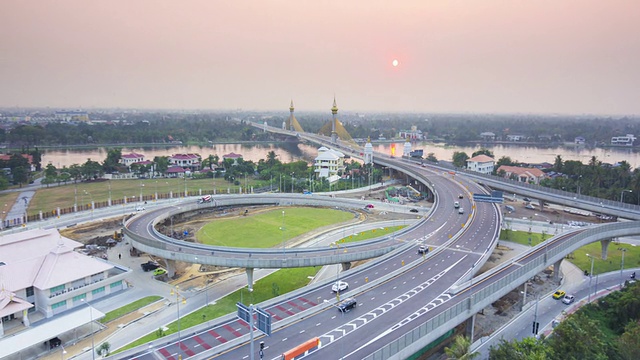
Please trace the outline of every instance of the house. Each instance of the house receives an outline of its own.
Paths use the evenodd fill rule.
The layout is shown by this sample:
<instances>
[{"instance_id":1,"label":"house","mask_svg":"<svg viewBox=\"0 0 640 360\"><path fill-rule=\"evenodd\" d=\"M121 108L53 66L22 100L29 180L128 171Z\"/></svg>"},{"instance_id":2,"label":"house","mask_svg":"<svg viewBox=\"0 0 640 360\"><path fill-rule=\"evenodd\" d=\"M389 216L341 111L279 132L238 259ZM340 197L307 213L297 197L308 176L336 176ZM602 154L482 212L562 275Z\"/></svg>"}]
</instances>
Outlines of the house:
<instances>
[{"instance_id":1,"label":"house","mask_svg":"<svg viewBox=\"0 0 640 360\"><path fill-rule=\"evenodd\" d=\"M27 159L30 167L30 172L32 172L36 171L36 167L34 163L33 162L33 156L28 154L20 154L23 158ZM8 161L12 158L12 154L3 154L1 155L0 156L0 160L4 161Z\"/></svg>"},{"instance_id":2,"label":"house","mask_svg":"<svg viewBox=\"0 0 640 360\"><path fill-rule=\"evenodd\" d=\"M130 153L128 154L122 154L119 162L125 166L128 167L133 164L136 163L140 163L144 161L144 155L136 153Z\"/></svg>"},{"instance_id":3,"label":"house","mask_svg":"<svg viewBox=\"0 0 640 360\"><path fill-rule=\"evenodd\" d=\"M402 138L407 139L411 141L421 140L424 138L423 134L421 130L417 129L417 126L411 126L411 130L403 130L399 131L399 137Z\"/></svg>"},{"instance_id":4,"label":"house","mask_svg":"<svg viewBox=\"0 0 640 360\"><path fill-rule=\"evenodd\" d=\"M612 137L611 140L611 145L624 146L633 146L636 139L636 137L632 134L627 134L626 136L622 136Z\"/></svg>"},{"instance_id":5,"label":"house","mask_svg":"<svg viewBox=\"0 0 640 360\"><path fill-rule=\"evenodd\" d=\"M223 155L222 158L224 162L225 159L229 159L233 160L233 164L232 165L234 166L238 164L238 159L242 159L243 157L242 155L231 152L231 153Z\"/></svg>"},{"instance_id":6,"label":"house","mask_svg":"<svg viewBox=\"0 0 640 360\"><path fill-rule=\"evenodd\" d=\"M505 172L504 178L511 178L515 179L519 182L530 183L535 184L539 184L542 179L546 178L546 174L542 170L535 168L528 168L502 165L497 169L497 173Z\"/></svg>"},{"instance_id":7,"label":"house","mask_svg":"<svg viewBox=\"0 0 640 360\"><path fill-rule=\"evenodd\" d=\"M29 317L50 318L73 308L85 305L85 301L91 301L128 288L125 279L131 270L101 259L90 257L75 250L85 245L60 235L57 229L38 229L0 236L0 319L0 338L4 333L4 328L19 326L29 327L31 323Z\"/></svg>"},{"instance_id":8,"label":"house","mask_svg":"<svg viewBox=\"0 0 640 360\"><path fill-rule=\"evenodd\" d=\"M196 154L175 154L169 157L169 162L170 166L176 166L188 169L192 171L196 171L200 169L201 159L200 155Z\"/></svg>"},{"instance_id":9,"label":"house","mask_svg":"<svg viewBox=\"0 0 640 360\"><path fill-rule=\"evenodd\" d=\"M586 141L586 139L584 137L580 136L574 138L574 143L577 145L584 145Z\"/></svg>"},{"instance_id":10,"label":"house","mask_svg":"<svg viewBox=\"0 0 640 360\"><path fill-rule=\"evenodd\" d=\"M526 140L526 136L520 135L506 135L507 141L518 142Z\"/></svg>"},{"instance_id":11,"label":"house","mask_svg":"<svg viewBox=\"0 0 640 360\"><path fill-rule=\"evenodd\" d=\"M344 161L345 155L337 150L333 150L323 146L318 149L318 156L314 160L314 171L319 178L322 177L329 179L330 182L335 182L339 180L339 174L345 170Z\"/></svg>"},{"instance_id":12,"label":"house","mask_svg":"<svg viewBox=\"0 0 640 360\"><path fill-rule=\"evenodd\" d=\"M178 166L171 166L167 169L166 174L167 176L172 178L183 177L185 176L186 172L185 168Z\"/></svg>"},{"instance_id":13,"label":"house","mask_svg":"<svg viewBox=\"0 0 640 360\"><path fill-rule=\"evenodd\" d=\"M487 155L481 154L467 160L467 169L477 172L485 174L492 174L495 164L495 160Z\"/></svg>"},{"instance_id":14,"label":"house","mask_svg":"<svg viewBox=\"0 0 640 360\"><path fill-rule=\"evenodd\" d=\"M483 141L494 141L495 139L495 133L491 132L482 132L480 135Z\"/></svg>"}]
</instances>

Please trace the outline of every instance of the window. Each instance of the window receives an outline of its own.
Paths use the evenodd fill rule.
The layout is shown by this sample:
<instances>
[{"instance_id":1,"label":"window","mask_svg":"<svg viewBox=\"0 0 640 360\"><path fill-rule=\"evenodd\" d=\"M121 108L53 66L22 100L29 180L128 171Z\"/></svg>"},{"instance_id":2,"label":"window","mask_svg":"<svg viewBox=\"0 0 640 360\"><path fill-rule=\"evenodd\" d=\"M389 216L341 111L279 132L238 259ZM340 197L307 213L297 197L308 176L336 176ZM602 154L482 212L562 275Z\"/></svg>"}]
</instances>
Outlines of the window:
<instances>
[{"instance_id":1,"label":"window","mask_svg":"<svg viewBox=\"0 0 640 360\"><path fill-rule=\"evenodd\" d=\"M51 306L52 310L57 308L60 307L66 306L67 303L65 299L64 301L63 301L56 303L52 304Z\"/></svg>"},{"instance_id":2,"label":"window","mask_svg":"<svg viewBox=\"0 0 640 360\"><path fill-rule=\"evenodd\" d=\"M51 288L50 291L51 294L55 294L59 292L60 292L65 289L64 283L63 285L61 285Z\"/></svg>"},{"instance_id":3,"label":"window","mask_svg":"<svg viewBox=\"0 0 640 360\"><path fill-rule=\"evenodd\" d=\"M81 300L86 298L86 294L83 294L79 295L73 297L73 302L81 301Z\"/></svg>"},{"instance_id":4,"label":"window","mask_svg":"<svg viewBox=\"0 0 640 360\"><path fill-rule=\"evenodd\" d=\"M121 287L122 283L121 279L120 281L115 282L111 284L110 283L110 288L119 287Z\"/></svg>"},{"instance_id":5,"label":"window","mask_svg":"<svg viewBox=\"0 0 640 360\"><path fill-rule=\"evenodd\" d=\"M29 297L34 295L34 288L35 287L31 286L27 288L26 289L26 297Z\"/></svg>"},{"instance_id":6,"label":"window","mask_svg":"<svg viewBox=\"0 0 640 360\"><path fill-rule=\"evenodd\" d=\"M105 291L105 287L102 287L92 290L92 294L94 295Z\"/></svg>"}]
</instances>

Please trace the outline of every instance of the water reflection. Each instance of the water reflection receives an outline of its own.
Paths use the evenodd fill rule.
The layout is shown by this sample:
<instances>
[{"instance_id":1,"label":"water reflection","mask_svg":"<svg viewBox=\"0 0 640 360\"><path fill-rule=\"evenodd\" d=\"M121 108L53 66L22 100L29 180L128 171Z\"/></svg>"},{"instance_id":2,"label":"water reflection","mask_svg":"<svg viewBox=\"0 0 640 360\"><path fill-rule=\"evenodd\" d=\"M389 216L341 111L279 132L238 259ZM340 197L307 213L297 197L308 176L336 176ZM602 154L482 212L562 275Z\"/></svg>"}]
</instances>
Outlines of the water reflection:
<instances>
[{"instance_id":1,"label":"water reflection","mask_svg":"<svg viewBox=\"0 0 640 360\"><path fill-rule=\"evenodd\" d=\"M211 155L218 155L221 160L224 154L234 153L241 154L244 159L256 162L267 157L267 153L271 151L275 152L279 160L285 163L302 160L312 162L317 155L318 146L301 143L287 143L272 144L261 143L255 144L216 144L208 146L141 147L122 147L122 153L136 152L144 155L146 159L152 160L156 156L169 156L179 153L196 153L205 158ZM545 148L510 145L484 146L492 151L497 159L508 155L512 160L524 163L536 163L547 162L553 164L557 155L561 156L563 160L575 160L587 164L593 156L603 162L612 164L625 160L634 168L640 165L640 159L638 153L632 149L624 148L549 147ZM88 149L45 150L42 161L45 165L50 163L57 167L67 166L84 163L89 159L100 162L106 158L107 148ZM466 152L469 156L482 147L478 146L449 146L442 144L419 143L411 145L413 149L423 149L425 157L430 153L434 153L437 159L450 161L454 152L459 151ZM395 145L395 154L401 157L405 142L396 143L374 144L374 151L391 154L391 148Z\"/></svg>"}]
</instances>

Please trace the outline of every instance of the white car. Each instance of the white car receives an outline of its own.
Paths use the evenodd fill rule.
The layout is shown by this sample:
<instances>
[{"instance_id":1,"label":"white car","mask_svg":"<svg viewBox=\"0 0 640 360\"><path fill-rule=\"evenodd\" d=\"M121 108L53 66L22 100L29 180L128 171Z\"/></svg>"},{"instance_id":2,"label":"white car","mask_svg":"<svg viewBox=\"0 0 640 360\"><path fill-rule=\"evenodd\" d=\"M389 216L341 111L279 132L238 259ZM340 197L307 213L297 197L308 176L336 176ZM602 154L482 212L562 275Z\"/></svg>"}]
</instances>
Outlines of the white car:
<instances>
[{"instance_id":1,"label":"white car","mask_svg":"<svg viewBox=\"0 0 640 360\"><path fill-rule=\"evenodd\" d=\"M464 214L464 210L461 206L458 210L459 215L460 214Z\"/></svg>"},{"instance_id":2,"label":"white car","mask_svg":"<svg viewBox=\"0 0 640 360\"><path fill-rule=\"evenodd\" d=\"M562 300L563 303L568 305L569 304L573 303L575 300L575 296L573 295L565 295L563 299Z\"/></svg>"},{"instance_id":3,"label":"white car","mask_svg":"<svg viewBox=\"0 0 640 360\"><path fill-rule=\"evenodd\" d=\"M333 292L342 292L348 289L348 283L343 281L337 281L337 282L333 284L332 289Z\"/></svg>"}]
</instances>

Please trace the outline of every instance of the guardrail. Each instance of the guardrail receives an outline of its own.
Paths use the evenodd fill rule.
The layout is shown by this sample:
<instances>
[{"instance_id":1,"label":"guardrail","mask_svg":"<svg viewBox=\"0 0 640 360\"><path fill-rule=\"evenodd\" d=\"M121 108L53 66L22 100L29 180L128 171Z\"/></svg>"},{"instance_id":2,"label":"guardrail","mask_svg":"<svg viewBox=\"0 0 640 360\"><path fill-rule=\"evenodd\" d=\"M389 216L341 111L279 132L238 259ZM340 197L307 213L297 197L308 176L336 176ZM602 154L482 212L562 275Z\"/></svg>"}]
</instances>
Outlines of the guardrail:
<instances>
[{"instance_id":1,"label":"guardrail","mask_svg":"<svg viewBox=\"0 0 640 360\"><path fill-rule=\"evenodd\" d=\"M409 331L400 338L393 341L363 359L371 360L401 359L413 354L448 331L451 327L444 324L459 324L483 308L494 302L533 276L562 258L567 254L589 243L603 239L640 234L640 222L625 222L602 225L584 230L578 230L568 239L543 252L545 244L541 243L512 261L501 265L479 276L474 282L473 287L480 288L467 298L461 299L452 307L440 313L423 324ZM513 265L520 259L537 252L540 254L526 263L520 263ZM500 279L487 285L480 285L490 278L500 276ZM457 293L464 291L471 291L470 284L463 288L457 289ZM556 237L567 236L563 234Z\"/></svg>"}]
</instances>

